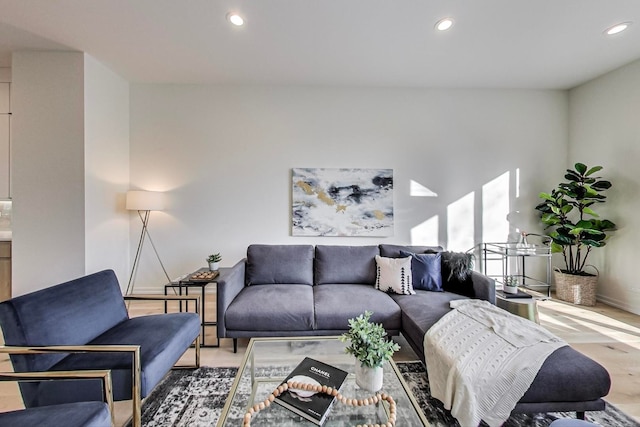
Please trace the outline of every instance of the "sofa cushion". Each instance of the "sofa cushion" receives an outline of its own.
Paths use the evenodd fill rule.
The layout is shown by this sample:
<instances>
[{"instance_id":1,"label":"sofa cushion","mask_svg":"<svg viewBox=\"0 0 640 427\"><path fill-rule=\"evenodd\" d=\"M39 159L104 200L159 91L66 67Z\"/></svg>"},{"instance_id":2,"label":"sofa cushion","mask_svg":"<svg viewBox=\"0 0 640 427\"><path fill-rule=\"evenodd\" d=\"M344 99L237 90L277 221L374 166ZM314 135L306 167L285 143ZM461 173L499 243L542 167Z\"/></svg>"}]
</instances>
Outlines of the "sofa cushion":
<instances>
[{"instance_id":1,"label":"sofa cushion","mask_svg":"<svg viewBox=\"0 0 640 427\"><path fill-rule=\"evenodd\" d=\"M246 281L247 285L264 284L300 284L313 285L314 248L310 245L249 245L247 252L247 264Z\"/></svg>"},{"instance_id":2,"label":"sofa cushion","mask_svg":"<svg viewBox=\"0 0 640 427\"><path fill-rule=\"evenodd\" d=\"M379 254L379 250L378 246L329 246L317 245L315 255L315 284L368 284L373 285L376 278L376 267L375 256Z\"/></svg>"},{"instance_id":3,"label":"sofa cushion","mask_svg":"<svg viewBox=\"0 0 640 427\"><path fill-rule=\"evenodd\" d=\"M402 311L402 329L404 334L415 343L419 344L422 349L422 344L426 331L433 325L443 316L451 310L449 305L450 301L464 298L466 297L447 292L432 292L421 290L416 290L416 295L390 295L393 300L398 304ZM425 355L419 355L423 361Z\"/></svg>"},{"instance_id":4,"label":"sofa cushion","mask_svg":"<svg viewBox=\"0 0 640 427\"><path fill-rule=\"evenodd\" d=\"M255 285L246 287L238 294L225 313L226 329L231 330L256 331L305 331L314 329L314 307L312 286L292 286L288 284L271 284L269 285Z\"/></svg>"},{"instance_id":5,"label":"sofa cushion","mask_svg":"<svg viewBox=\"0 0 640 427\"><path fill-rule=\"evenodd\" d=\"M431 253L440 252L444 249L440 246L407 246L388 244L379 244L380 251L380 255L384 257L394 258L398 258L402 257L399 251L404 251L414 253Z\"/></svg>"},{"instance_id":6,"label":"sofa cushion","mask_svg":"<svg viewBox=\"0 0 640 427\"><path fill-rule=\"evenodd\" d=\"M472 298L476 297L472 276L473 255L468 253L462 253L445 251L441 253L441 261L443 288L446 291L455 293Z\"/></svg>"},{"instance_id":7,"label":"sofa cushion","mask_svg":"<svg viewBox=\"0 0 640 427\"><path fill-rule=\"evenodd\" d=\"M437 292L442 291L441 260L441 253L425 254L417 254L404 251L400 251L402 256L412 256L412 262L411 266L412 274L412 282L414 290L418 289Z\"/></svg>"},{"instance_id":8,"label":"sofa cushion","mask_svg":"<svg viewBox=\"0 0 640 427\"><path fill-rule=\"evenodd\" d=\"M401 312L399 307L388 294L379 291L368 285L348 284L328 284L314 287L314 302L316 329L323 330L331 330L348 331L348 320L357 316L368 310L373 312L371 322L382 323L385 329L389 331L399 331L401 324Z\"/></svg>"},{"instance_id":9,"label":"sofa cushion","mask_svg":"<svg viewBox=\"0 0 640 427\"><path fill-rule=\"evenodd\" d=\"M199 334L201 326L199 316L194 313L172 313L137 317L125 321L88 343L92 345L125 344L140 344L142 368L141 375L141 394L144 398L174 365ZM114 400L131 399L131 374L132 358L131 353L75 353L66 357L51 370L111 369ZM32 404L38 406L82 400L99 400L101 393L100 383L96 381L95 394L87 393L87 388L74 386L74 381L52 381L39 383L38 401Z\"/></svg>"},{"instance_id":10,"label":"sofa cushion","mask_svg":"<svg viewBox=\"0 0 640 427\"><path fill-rule=\"evenodd\" d=\"M377 269L375 288L380 291L393 293L410 295L414 294L412 283L412 274L411 269L412 257L398 258L389 258L377 256L375 257Z\"/></svg>"}]
</instances>

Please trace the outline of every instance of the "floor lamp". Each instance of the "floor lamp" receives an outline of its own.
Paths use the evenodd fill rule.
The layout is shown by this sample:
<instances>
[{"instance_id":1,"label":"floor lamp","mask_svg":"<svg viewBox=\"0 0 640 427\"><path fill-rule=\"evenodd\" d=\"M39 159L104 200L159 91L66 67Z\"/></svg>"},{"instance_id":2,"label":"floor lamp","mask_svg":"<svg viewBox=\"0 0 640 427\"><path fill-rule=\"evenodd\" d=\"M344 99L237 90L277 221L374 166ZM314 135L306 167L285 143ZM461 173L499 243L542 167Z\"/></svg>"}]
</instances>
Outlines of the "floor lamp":
<instances>
[{"instance_id":1,"label":"floor lamp","mask_svg":"<svg viewBox=\"0 0 640 427\"><path fill-rule=\"evenodd\" d=\"M149 220L151 211L161 211L165 209L165 202L164 193L148 191L140 191L136 190L126 192L126 210L136 210L142 223L142 228L136 253L125 295L129 295L133 292L133 288L143 246L146 238L148 239L152 246L156 256L168 281L171 281L148 231Z\"/></svg>"}]
</instances>

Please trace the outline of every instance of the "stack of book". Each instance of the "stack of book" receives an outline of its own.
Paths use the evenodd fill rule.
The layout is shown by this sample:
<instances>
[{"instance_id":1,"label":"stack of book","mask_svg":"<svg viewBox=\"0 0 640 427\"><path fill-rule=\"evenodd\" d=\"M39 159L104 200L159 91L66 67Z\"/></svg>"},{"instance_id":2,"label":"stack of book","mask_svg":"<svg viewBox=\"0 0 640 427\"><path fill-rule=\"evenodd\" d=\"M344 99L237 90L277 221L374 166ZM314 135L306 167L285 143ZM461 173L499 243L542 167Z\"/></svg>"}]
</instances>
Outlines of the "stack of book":
<instances>
[{"instance_id":1,"label":"stack of book","mask_svg":"<svg viewBox=\"0 0 640 427\"><path fill-rule=\"evenodd\" d=\"M499 297L507 299L520 298L532 298L532 295L518 290L517 293L511 293L505 292L502 290L496 290L496 295Z\"/></svg>"},{"instance_id":2,"label":"stack of book","mask_svg":"<svg viewBox=\"0 0 640 427\"><path fill-rule=\"evenodd\" d=\"M325 421L328 414L335 400L335 397L322 393L317 393L305 390L290 389L276 397L275 402L314 423L321 426ZM347 372L327 364L308 357L305 358L289 375L283 383L290 381L310 384L315 385L325 385L339 390L347 377Z\"/></svg>"}]
</instances>

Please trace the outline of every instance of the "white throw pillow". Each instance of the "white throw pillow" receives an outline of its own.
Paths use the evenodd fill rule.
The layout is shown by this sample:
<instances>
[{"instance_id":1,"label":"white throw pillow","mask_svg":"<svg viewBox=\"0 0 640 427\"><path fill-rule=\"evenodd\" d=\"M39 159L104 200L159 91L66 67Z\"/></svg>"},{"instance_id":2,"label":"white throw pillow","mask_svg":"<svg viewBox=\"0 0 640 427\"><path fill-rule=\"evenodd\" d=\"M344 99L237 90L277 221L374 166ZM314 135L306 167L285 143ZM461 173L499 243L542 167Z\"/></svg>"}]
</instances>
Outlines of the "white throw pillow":
<instances>
[{"instance_id":1,"label":"white throw pillow","mask_svg":"<svg viewBox=\"0 0 640 427\"><path fill-rule=\"evenodd\" d=\"M392 292L398 294L412 295L415 294L412 284L412 276L411 267L412 257L400 258L388 258L375 255L377 267L375 288L384 292Z\"/></svg>"}]
</instances>

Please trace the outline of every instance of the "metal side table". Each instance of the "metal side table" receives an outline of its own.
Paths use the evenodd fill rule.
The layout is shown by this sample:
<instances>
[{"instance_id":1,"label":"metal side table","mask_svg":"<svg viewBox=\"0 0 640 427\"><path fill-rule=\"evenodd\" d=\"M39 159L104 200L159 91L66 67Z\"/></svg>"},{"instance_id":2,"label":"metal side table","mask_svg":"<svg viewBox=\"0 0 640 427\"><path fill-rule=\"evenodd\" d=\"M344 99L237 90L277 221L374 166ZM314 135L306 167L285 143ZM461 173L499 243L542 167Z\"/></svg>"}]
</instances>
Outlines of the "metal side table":
<instances>
[{"instance_id":1,"label":"metal side table","mask_svg":"<svg viewBox=\"0 0 640 427\"><path fill-rule=\"evenodd\" d=\"M536 298L509 298L500 293L503 291L496 291L496 305L501 308L513 314L527 319L539 324L539 319Z\"/></svg>"},{"instance_id":2,"label":"metal side table","mask_svg":"<svg viewBox=\"0 0 640 427\"><path fill-rule=\"evenodd\" d=\"M186 275L179 278L174 282L165 285L164 290L164 295L168 294L169 289L177 290L178 295L189 295L189 288L200 288L200 298L201 332L202 336L201 347L220 347L220 340L216 335L216 344L206 344L205 335L205 328L211 326L217 327L217 321L206 321L206 301L205 296L207 285L214 284L217 286L218 279L225 269L221 268L212 278L200 278L201 273L209 272L209 268L201 268L192 273ZM182 303L180 303L179 310L182 311ZM165 312L167 312L167 305L165 302ZM188 312L188 301L186 308Z\"/></svg>"}]
</instances>

